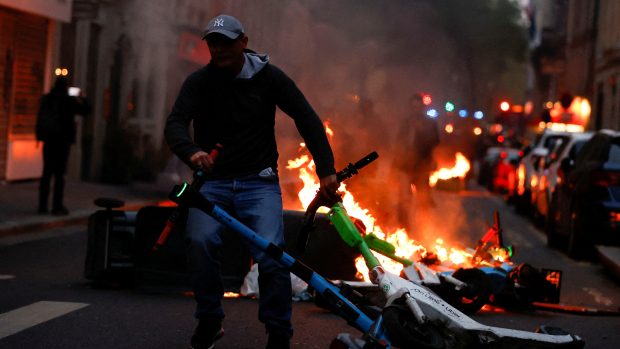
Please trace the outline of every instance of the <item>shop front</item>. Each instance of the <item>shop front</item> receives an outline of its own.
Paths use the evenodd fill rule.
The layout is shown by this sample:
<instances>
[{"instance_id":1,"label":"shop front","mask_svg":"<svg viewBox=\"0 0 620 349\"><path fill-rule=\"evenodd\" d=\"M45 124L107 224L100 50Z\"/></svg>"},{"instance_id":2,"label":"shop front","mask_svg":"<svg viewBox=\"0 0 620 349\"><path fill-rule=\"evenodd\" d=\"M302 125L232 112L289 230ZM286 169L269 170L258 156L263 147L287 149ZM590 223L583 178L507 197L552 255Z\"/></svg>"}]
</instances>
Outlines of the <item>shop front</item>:
<instances>
[{"instance_id":1,"label":"shop front","mask_svg":"<svg viewBox=\"0 0 620 349\"><path fill-rule=\"evenodd\" d=\"M43 94L50 86L55 54L55 31L58 21L69 21L71 13L71 1L65 0L14 1L0 0L0 180L12 181L39 177L41 173L41 144L37 143L34 134L34 129L39 100Z\"/></svg>"}]
</instances>

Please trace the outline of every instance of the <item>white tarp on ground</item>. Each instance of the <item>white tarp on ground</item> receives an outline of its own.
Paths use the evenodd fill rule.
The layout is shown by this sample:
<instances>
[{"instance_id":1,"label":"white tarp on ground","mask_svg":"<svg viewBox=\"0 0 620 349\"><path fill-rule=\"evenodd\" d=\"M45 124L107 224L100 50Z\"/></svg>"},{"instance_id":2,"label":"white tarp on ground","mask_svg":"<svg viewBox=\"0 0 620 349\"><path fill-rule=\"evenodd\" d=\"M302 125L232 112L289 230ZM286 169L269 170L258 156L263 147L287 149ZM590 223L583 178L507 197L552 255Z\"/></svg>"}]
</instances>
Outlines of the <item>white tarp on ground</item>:
<instances>
[{"instance_id":1,"label":"white tarp on ground","mask_svg":"<svg viewBox=\"0 0 620 349\"><path fill-rule=\"evenodd\" d=\"M247 297L254 297L259 298L258 274L258 265L256 262L245 277L242 285L240 290L240 294ZM308 286L307 283L295 275L291 273L291 284L293 299L297 301L300 300L309 300L309 295L307 294L307 290Z\"/></svg>"}]
</instances>

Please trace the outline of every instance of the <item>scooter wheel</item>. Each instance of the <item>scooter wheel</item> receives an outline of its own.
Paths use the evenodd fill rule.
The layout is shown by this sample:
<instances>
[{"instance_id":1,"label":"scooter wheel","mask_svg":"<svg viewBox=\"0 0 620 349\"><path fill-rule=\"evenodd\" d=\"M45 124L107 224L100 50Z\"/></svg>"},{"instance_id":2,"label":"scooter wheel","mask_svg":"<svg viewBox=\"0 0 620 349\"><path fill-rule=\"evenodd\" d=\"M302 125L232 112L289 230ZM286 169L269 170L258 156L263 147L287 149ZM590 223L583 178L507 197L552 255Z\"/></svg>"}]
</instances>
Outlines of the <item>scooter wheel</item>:
<instances>
[{"instance_id":1,"label":"scooter wheel","mask_svg":"<svg viewBox=\"0 0 620 349\"><path fill-rule=\"evenodd\" d=\"M441 349L445 347L445 342L440 332L433 324L429 323L422 325L418 323L411 312L407 307L399 305L392 305L384 308L383 313L384 326L386 330L389 339L394 346L401 348Z\"/></svg>"},{"instance_id":2,"label":"scooter wheel","mask_svg":"<svg viewBox=\"0 0 620 349\"><path fill-rule=\"evenodd\" d=\"M467 287L457 291L453 289L451 290L453 294L450 296L446 297L448 302L461 311L466 314L474 314L479 310L488 302L491 292L491 284L488 276L482 271L476 268L464 269L462 268L455 271L452 275L455 278L467 284Z\"/></svg>"}]
</instances>

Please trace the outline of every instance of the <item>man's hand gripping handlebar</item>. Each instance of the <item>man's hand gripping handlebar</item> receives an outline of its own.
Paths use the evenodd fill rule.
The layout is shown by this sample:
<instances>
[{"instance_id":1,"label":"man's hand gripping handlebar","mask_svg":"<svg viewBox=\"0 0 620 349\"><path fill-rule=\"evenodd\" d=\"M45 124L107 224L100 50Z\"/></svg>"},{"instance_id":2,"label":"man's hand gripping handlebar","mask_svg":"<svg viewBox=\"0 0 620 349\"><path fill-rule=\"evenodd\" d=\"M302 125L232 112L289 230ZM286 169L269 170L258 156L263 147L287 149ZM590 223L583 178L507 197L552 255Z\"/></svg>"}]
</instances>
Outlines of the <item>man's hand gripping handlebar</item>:
<instances>
[{"instance_id":1,"label":"man's hand gripping handlebar","mask_svg":"<svg viewBox=\"0 0 620 349\"><path fill-rule=\"evenodd\" d=\"M217 144L215 148L208 154L211 161L208 168L198 165L194 172L192 181L190 185L193 189L200 190L206 179L206 175L212 167L222 148L221 144ZM178 206L170 215L165 226L155 244L152 248L152 252L155 252L164 245L167 240L169 235L176 225L176 223L181 214L181 206Z\"/></svg>"},{"instance_id":2,"label":"man's hand gripping handlebar","mask_svg":"<svg viewBox=\"0 0 620 349\"><path fill-rule=\"evenodd\" d=\"M314 228L314 221L317 210L323 206L330 207L342 200L340 196L326 195L319 190L316 195L307 208L305 213L304 218L297 241L296 248L299 253L303 253L305 251L309 238L310 233ZM354 164L350 164L342 170L336 173L336 180L339 184L357 174L359 170L378 158L378 153L373 151L369 154L358 161Z\"/></svg>"}]
</instances>

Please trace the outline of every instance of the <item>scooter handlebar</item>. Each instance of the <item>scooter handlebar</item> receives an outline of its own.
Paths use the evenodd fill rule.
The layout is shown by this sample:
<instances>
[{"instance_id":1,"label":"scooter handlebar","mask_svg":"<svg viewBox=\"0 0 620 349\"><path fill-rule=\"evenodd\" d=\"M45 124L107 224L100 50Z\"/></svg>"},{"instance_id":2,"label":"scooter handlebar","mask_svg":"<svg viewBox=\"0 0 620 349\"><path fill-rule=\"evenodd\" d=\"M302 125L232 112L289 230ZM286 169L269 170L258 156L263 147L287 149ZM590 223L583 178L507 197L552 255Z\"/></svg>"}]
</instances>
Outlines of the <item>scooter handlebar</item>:
<instances>
[{"instance_id":1,"label":"scooter handlebar","mask_svg":"<svg viewBox=\"0 0 620 349\"><path fill-rule=\"evenodd\" d=\"M366 166L378 158L378 154L375 150L358 161L354 164L350 164L342 170L336 174L337 180L339 183L343 181L352 177L352 176L357 174L359 170Z\"/></svg>"},{"instance_id":2,"label":"scooter handlebar","mask_svg":"<svg viewBox=\"0 0 620 349\"><path fill-rule=\"evenodd\" d=\"M152 248L152 252L155 252L164 245L167 240L169 235L175 228L177 220L180 215L180 209L183 205L171 198L177 196L172 194L181 186L175 186L172 193L170 195L171 200L179 205L171 214L166 222L166 224ZM201 168L194 170L192 182L189 186L197 192L205 182L207 173ZM209 156L213 159L214 163L218 157L222 147L219 143L209 152Z\"/></svg>"},{"instance_id":3,"label":"scooter handlebar","mask_svg":"<svg viewBox=\"0 0 620 349\"><path fill-rule=\"evenodd\" d=\"M322 206L332 206L337 202L327 202L327 200L317 192L317 194L308 206L305 213L304 218L297 241L296 248L299 253L303 253L305 251L309 238L310 232L314 229L313 225L317 210ZM354 164L350 163L342 170L336 173L337 182L340 183L358 174L358 170L363 168L378 158L378 152L373 151L355 163Z\"/></svg>"}]
</instances>

